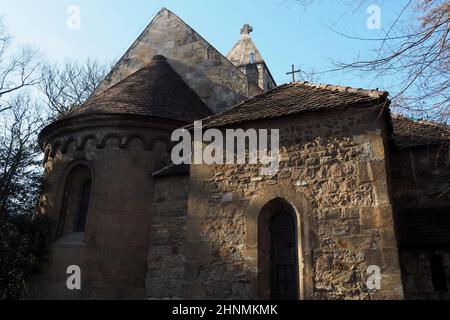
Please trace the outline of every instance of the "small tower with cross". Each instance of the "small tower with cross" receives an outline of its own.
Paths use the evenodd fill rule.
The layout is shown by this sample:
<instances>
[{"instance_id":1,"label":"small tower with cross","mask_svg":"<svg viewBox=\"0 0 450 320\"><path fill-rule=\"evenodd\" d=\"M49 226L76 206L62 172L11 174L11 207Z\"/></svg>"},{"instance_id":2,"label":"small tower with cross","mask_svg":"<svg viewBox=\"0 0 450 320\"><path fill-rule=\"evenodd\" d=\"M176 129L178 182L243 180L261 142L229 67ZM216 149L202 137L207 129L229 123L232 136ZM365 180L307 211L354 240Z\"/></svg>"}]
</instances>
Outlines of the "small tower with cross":
<instances>
[{"instance_id":1,"label":"small tower with cross","mask_svg":"<svg viewBox=\"0 0 450 320\"><path fill-rule=\"evenodd\" d=\"M248 24L244 24L240 30L241 37L226 56L228 59L246 75L249 82L253 82L265 91L276 87L276 84L266 64L259 51L256 47L250 35L254 28Z\"/></svg>"}]
</instances>

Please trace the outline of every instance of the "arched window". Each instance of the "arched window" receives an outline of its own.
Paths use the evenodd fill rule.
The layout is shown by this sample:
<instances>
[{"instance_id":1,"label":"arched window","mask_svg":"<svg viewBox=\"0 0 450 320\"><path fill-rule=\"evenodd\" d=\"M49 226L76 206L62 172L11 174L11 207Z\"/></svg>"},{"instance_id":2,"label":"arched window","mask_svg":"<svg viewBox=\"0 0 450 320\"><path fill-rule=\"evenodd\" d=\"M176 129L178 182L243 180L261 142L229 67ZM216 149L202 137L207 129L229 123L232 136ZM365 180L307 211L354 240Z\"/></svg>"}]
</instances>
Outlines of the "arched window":
<instances>
[{"instance_id":1,"label":"arched window","mask_svg":"<svg viewBox=\"0 0 450 320\"><path fill-rule=\"evenodd\" d=\"M85 231L86 223L87 219L92 187L92 175L90 169L84 165L78 165L72 170L68 176L65 187L63 203L57 230L56 236L59 237L75 232L79 233Z\"/></svg>"},{"instance_id":2,"label":"arched window","mask_svg":"<svg viewBox=\"0 0 450 320\"><path fill-rule=\"evenodd\" d=\"M77 213L75 221L74 231L77 232L84 232L86 223L87 214L90 198L91 191L92 181L91 179L87 179L82 183L80 193L80 200L79 200Z\"/></svg>"},{"instance_id":3,"label":"arched window","mask_svg":"<svg viewBox=\"0 0 450 320\"><path fill-rule=\"evenodd\" d=\"M258 220L258 286L259 298L266 299L299 299L300 295L299 284L299 247L297 221L295 210L287 201L277 198L267 203L261 211Z\"/></svg>"},{"instance_id":4,"label":"arched window","mask_svg":"<svg viewBox=\"0 0 450 320\"><path fill-rule=\"evenodd\" d=\"M249 59L249 63L251 64L255 63L255 54L254 52L250 52Z\"/></svg>"}]
</instances>

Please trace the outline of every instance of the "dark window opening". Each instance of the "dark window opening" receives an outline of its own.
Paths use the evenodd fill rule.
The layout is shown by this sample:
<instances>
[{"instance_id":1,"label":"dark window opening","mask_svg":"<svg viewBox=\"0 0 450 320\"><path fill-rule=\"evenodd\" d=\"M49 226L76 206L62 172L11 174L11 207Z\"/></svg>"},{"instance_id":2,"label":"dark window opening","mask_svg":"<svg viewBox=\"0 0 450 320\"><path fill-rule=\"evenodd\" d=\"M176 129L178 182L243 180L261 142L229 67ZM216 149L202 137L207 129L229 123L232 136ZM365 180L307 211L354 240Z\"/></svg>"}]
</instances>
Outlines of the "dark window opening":
<instances>
[{"instance_id":1,"label":"dark window opening","mask_svg":"<svg viewBox=\"0 0 450 320\"><path fill-rule=\"evenodd\" d=\"M55 238L63 237L73 232L85 232L86 224L93 183L92 174L89 168L84 165L79 165L73 168L67 177L64 191L64 195L58 223L55 235Z\"/></svg>"},{"instance_id":2,"label":"dark window opening","mask_svg":"<svg viewBox=\"0 0 450 320\"><path fill-rule=\"evenodd\" d=\"M81 186L80 195L80 201L79 201L77 213L74 227L74 231L77 232L84 232L85 230L87 215L88 210L91 191L92 181L91 179L87 179L89 180L85 180Z\"/></svg>"},{"instance_id":3,"label":"dark window opening","mask_svg":"<svg viewBox=\"0 0 450 320\"><path fill-rule=\"evenodd\" d=\"M270 270L271 276L271 289L270 291L272 299L281 299L285 300L298 299L297 266L297 262L295 221L290 214L283 212L274 215L271 226L271 239L270 258L271 266Z\"/></svg>"},{"instance_id":4,"label":"dark window opening","mask_svg":"<svg viewBox=\"0 0 450 320\"><path fill-rule=\"evenodd\" d=\"M448 291L447 287L445 269L443 264L442 257L441 255L430 255L429 258L432 278L432 282L434 290L435 291Z\"/></svg>"}]
</instances>

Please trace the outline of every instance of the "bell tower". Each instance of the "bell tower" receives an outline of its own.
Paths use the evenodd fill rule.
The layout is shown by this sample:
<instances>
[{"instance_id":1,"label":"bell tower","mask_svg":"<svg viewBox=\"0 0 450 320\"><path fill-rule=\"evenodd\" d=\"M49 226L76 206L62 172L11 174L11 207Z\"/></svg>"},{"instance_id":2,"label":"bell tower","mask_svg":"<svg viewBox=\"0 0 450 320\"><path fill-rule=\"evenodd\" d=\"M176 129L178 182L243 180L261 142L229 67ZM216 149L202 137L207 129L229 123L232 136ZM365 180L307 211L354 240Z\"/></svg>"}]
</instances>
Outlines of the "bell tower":
<instances>
[{"instance_id":1,"label":"bell tower","mask_svg":"<svg viewBox=\"0 0 450 320\"><path fill-rule=\"evenodd\" d=\"M226 57L247 76L249 82L252 82L256 84L265 91L269 90L277 86L265 62L250 36L250 33L253 32L253 27L246 23L240 30L241 36L237 43L235 44Z\"/></svg>"}]
</instances>

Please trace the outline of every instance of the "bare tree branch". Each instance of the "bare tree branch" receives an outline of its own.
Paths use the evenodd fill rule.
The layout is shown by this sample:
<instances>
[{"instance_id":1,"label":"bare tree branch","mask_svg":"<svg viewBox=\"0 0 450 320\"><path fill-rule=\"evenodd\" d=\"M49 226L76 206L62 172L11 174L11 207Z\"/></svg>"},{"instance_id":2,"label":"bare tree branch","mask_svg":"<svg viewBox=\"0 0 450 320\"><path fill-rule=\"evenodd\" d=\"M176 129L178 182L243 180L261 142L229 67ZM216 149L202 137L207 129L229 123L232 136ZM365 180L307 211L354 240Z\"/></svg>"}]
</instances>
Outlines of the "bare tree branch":
<instances>
[{"instance_id":1,"label":"bare tree branch","mask_svg":"<svg viewBox=\"0 0 450 320\"><path fill-rule=\"evenodd\" d=\"M55 65L44 65L41 71L41 77L42 81L39 86L45 97L45 102L51 112L57 117L63 116L71 112L85 102L89 98L96 88L106 75L109 69L109 65L102 64L97 61L88 59L85 64L79 64L68 62L61 66Z\"/></svg>"},{"instance_id":2,"label":"bare tree branch","mask_svg":"<svg viewBox=\"0 0 450 320\"><path fill-rule=\"evenodd\" d=\"M450 0L408 0L386 31L384 37L374 38L351 36L329 27L339 35L353 40L379 42L379 46L374 52L374 56L363 59L357 57L351 62L332 60L335 68L322 73L341 71L358 71L366 77L371 75L376 79L387 75L396 80L394 85L397 89L392 99L397 108L411 114L444 123L448 123L450 114L450 47L449 39L450 25ZM313 1L298 1L307 5ZM365 1L356 1L361 6Z\"/></svg>"},{"instance_id":3,"label":"bare tree branch","mask_svg":"<svg viewBox=\"0 0 450 320\"><path fill-rule=\"evenodd\" d=\"M31 48L22 48L13 53L10 52L11 38L7 33L2 21L0 21L0 113L11 108L4 104L2 99L7 95L26 87L36 85L40 80L36 72L39 65L40 64L36 61L37 51Z\"/></svg>"}]
</instances>

